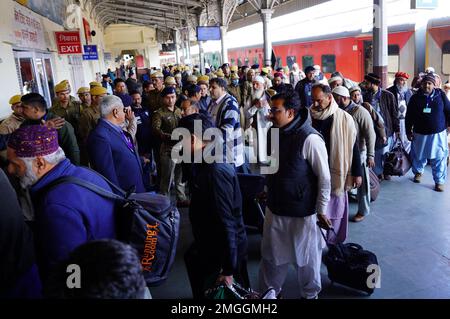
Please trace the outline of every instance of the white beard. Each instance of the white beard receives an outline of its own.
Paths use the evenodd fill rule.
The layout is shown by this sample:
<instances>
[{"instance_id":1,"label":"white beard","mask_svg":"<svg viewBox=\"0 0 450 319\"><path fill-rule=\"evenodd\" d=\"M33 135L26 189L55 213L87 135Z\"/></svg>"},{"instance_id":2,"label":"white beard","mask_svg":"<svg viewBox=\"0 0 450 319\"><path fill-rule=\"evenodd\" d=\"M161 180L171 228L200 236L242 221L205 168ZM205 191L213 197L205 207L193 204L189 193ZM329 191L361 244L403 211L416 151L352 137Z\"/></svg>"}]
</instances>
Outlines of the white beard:
<instances>
[{"instance_id":1,"label":"white beard","mask_svg":"<svg viewBox=\"0 0 450 319\"><path fill-rule=\"evenodd\" d=\"M258 100L262 98L264 94L264 89L260 89L262 90L254 90L252 94L252 99L254 100Z\"/></svg>"},{"instance_id":2,"label":"white beard","mask_svg":"<svg viewBox=\"0 0 450 319\"><path fill-rule=\"evenodd\" d=\"M38 178L32 169L32 162L28 161L29 160L24 160L26 167L25 175L22 177L20 177L20 184L24 190L31 186L35 184L38 180Z\"/></svg>"}]
</instances>

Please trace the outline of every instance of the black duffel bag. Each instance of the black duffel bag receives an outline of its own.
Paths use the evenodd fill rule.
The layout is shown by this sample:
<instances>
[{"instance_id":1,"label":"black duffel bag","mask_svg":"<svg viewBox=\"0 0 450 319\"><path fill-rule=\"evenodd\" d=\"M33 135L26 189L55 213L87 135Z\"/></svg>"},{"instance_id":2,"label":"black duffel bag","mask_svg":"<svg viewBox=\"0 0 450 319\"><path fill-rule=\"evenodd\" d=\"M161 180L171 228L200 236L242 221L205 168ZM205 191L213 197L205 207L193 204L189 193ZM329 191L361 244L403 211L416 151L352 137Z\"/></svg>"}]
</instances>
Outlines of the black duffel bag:
<instances>
[{"instance_id":1,"label":"black duffel bag","mask_svg":"<svg viewBox=\"0 0 450 319\"><path fill-rule=\"evenodd\" d=\"M106 190L92 183L70 176L65 176L54 181L44 188L48 190L56 186L64 183L77 185L87 189L101 196L115 201L116 207L116 217L117 239L126 243L133 247L137 252L143 269L143 273L147 286L157 286L166 280L175 259L176 249L179 236L180 215L176 207L174 207L166 196L159 195L151 193L131 194L127 193L96 172L100 176L108 183L115 193Z\"/></svg>"},{"instance_id":2,"label":"black duffel bag","mask_svg":"<svg viewBox=\"0 0 450 319\"><path fill-rule=\"evenodd\" d=\"M385 154L384 167L383 174L393 176L403 176L410 170L411 166L411 162L409 154L407 153L401 140L402 139L398 139L394 142L394 146L389 152Z\"/></svg>"},{"instance_id":3,"label":"black duffel bag","mask_svg":"<svg viewBox=\"0 0 450 319\"><path fill-rule=\"evenodd\" d=\"M333 282L335 282L351 288L363 291L371 295L380 279L381 275L379 271L377 258L375 254L369 251L365 250L359 245L354 243L340 244L333 245L326 243L329 249L327 254L323 256L323 261L327 268L329 279Z\"/></svg>"}]
</instances>

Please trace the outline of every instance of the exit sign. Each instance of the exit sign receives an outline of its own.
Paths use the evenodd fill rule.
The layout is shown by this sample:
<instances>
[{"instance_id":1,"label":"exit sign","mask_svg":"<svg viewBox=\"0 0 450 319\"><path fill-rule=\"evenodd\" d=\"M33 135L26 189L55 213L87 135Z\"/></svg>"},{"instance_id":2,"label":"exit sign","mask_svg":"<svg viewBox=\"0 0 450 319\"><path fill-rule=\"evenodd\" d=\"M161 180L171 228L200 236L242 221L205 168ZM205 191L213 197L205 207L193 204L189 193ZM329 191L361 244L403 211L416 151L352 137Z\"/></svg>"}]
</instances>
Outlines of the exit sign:
<instances>
[{"instance_id":1,"label":"exit sign","mask_svg":"<svg viewBox=\"0 0 450 319\"><path fill-rule=\"evenodd\" d=\"M55 32L55 36L59 55L60 54L82 54L82 49L80 36L79 31L64 31L62 32Z\"/></svg>"},{"instance_id":2,"label":"exit sign","mask_svg":"<svg viewBox=\"0 0 450 319\"><path fill-rule=\"evenodd\" d=\"M411 0L411 9L434 9L438 7L438 0Z\"/></svg>"}]
</instances>

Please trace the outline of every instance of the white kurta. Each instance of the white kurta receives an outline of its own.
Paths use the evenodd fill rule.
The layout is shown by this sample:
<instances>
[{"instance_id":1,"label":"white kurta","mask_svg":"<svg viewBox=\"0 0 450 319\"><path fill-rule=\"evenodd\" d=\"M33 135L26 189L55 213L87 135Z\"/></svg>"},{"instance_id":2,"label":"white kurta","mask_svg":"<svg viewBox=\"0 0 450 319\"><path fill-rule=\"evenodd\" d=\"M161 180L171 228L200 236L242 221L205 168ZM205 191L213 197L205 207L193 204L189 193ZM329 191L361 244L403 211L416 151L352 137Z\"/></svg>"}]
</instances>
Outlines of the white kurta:
<instances>
[{"instance_id":1,"label":"white kurta","mask_svg":"<svg viewBox=\"0 0 450 319\"><path fill-rule=\"evenodd\" d=\"M244 111L246 119L246 134L248 138L249 144L250 147L257 148L258 162L263 163L268 162L267 147L267 143L268 133L273 124L268 118L270 111L270 107L269 102L264 94L260 101L262 106L260 109L255 106L249 105L245 107ZM257 125L256 135L252 132L251 127L255 113L256 115Z\"/></svg>"},{"instance_id":2,"label":"white kurta","mask_svg":"<svg viewBox=\"0 0 450 319\"><path fill-rule=\"evenodd\" d=\"M272 214L271 210L267 209L264 225L264 234L262 242L262 258L277 266L287 264L295 264L300 267L313 263L313 268L320 268L320 258L322 249L326 246L316 222L317 218L315 214L304 218L280 216ZM311 165L313 171L318 178L318 196L316 202L316 209L318 213L325 214L331 191L330 176L326 147L324 142L317 134L311 134L305 141L303 148L303 155ZM319 265L316 264L318 260Z\"/></svg>"}]
</instances>

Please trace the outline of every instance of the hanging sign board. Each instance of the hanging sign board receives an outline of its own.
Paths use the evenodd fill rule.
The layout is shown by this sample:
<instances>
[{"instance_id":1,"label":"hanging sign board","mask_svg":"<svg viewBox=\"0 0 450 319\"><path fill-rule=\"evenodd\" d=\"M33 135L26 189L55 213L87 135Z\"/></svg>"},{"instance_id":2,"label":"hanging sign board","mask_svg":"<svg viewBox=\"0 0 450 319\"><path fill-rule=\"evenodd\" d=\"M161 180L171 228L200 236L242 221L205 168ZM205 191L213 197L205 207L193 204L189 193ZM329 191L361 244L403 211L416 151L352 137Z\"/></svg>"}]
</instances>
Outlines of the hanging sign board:
<instances>
[{"instance_id":1,"label":"hanging sign board","mask_svg":"<svg viewBox=\"0 0 450 319\"><path fill-rule=\"evenodd\" d=\"M411 9L436 9L438 6L438 0L411 0Z\"/></svg>"},{"instance_id":2,"label":"hanging sign board","mask_svg":"<svg viewBox=\"0 0 450 319\"><path fill-rule=\"evenodd\" d=\"M98 55L97 46L95 45L84 45L83 47L84 49L83 60L98 60Z\"/></svg>"},{"instance_id":3,"label":"hanging sign board","mask_svg":"<svg viewBox=\"0 0 450 319\"><path fill-rule=\"evenodd\" d=\"M59 55L60 54L82 54L82 49L80 36L79 31L63 31L61 32L55 32L55 36Z\"/></svg>"}]
</instances>

